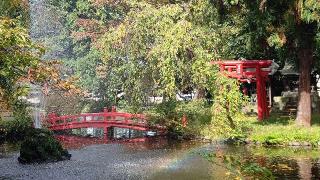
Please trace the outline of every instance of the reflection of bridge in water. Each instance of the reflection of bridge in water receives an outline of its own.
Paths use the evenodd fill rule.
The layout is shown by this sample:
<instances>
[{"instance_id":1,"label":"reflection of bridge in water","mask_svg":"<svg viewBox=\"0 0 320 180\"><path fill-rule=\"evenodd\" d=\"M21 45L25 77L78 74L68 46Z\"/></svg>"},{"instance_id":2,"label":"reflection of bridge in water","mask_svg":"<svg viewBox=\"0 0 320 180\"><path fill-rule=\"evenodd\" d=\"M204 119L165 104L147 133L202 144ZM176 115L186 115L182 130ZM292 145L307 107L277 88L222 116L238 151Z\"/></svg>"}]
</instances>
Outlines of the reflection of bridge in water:
<instances>
[{"instance_id":1,"label":"reflection of bridge in water","mask_svg":"<svg viewBox=\"0 0 320 180\"><path fill-rule=\"evenodd\" d=\"M115 140L111 140L106 137L101 138L93 137L86 137L70 135L55 135L56 139L58 139L61 143L62 141L63 146L69 149L75 149L80 148L91 145L100 144L105 144L114 142L119 143L131 143L144 142L148 142L154 140L154 138L146 137L133 138L129 139Z\"/></svg>"},{"instance_id":2,"label":"reflection of bridge in water","mask_svg":"<svg viewBox=\"0 0 320 180\"><path fill-rule=\"evenodd\" d=\"M165 127L158 125L152 125L148 122L146 117L142 114L136 114L117 112L116 113L115 108L109 113L106 108L102 113L87 113L76 115L70 115L58 116L53 113L49 114L47 118L48 128L54 131L87 128L102 128L104 131L104 135L108 137L108 130L112 130L111 128L117 127L118 128L122 128L135 130L142 131L157 131L158 134L162 134L165 133Z\"/></svg>"}]
</instances>

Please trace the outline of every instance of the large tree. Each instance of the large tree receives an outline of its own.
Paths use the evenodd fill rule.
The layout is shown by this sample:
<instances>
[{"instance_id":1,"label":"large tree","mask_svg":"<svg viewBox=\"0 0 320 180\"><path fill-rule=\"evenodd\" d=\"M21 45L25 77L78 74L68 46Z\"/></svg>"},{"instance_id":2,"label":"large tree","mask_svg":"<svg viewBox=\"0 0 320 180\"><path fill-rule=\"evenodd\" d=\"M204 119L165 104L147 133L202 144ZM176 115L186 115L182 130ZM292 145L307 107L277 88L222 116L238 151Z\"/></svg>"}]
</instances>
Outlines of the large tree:
<instances>
[{"instance_id":1,"label":"large tree","mask_svg":"<svg viewBox=\"0 0 320 180\"><path fill-rule=\"evenodd\" d=\"M45 85L52 87L65 90L75 90L75 87L72 83L72 79L61 79L61 75L59 70L57 61L43 62L42 63L41 58L44 53L44 48L31 40L29 33L29 8L28 1L24 0L4 0L0 2L0 40L1 38L0 47L0 99L5 101L9 107L16 113L25 112L25 103L22 102L21 97L28 94L28 87L31 83L41 85L47 84Z\"/></svg>"},{"instance_id":2,"label":"large tree","mask_svg":"<svg viewBox=\"0 0 320 180\"><path fill-rule=\"evenodd\" d=\"M246 23L243 26L243 32L250 33L250 37L255 40L256 46L257 46L267 49L271 47L275 48L273 50L265 51L263 56L273 54L272 56L281 61L292 61L296 63L299 69L300 74L299 85L299 94L297 118L296 119L297 124L304 126L311 126L311 89L310 85L311 75L311 70L318 59L315 58L317 35L320 35L318 30L320 19L320 1L316 0L258 0L254 1L250 0L232 1L223 1L228 8L237 7L239 10L247 12L244 18Z\"/></svg>"},{"instance_id":3,"label":"large tree","mask_svg":"<svg viewBox=\"0 0 320 180\"><path fill-rule=\"evenodd\" d=\"M149 95L155 95L162 96L168 99L175 98L176 94L182 91L190 89L196 90L199 92L208 87L208 77L215 72L208 69L208 64L213 58L217 59L227 54L231 56L242 49L232 47L237 45L228 42L235 37L239 32L239 28L232 28L232 24L240 26L242 20L237 17L231 17L220 24L218 9L214 8L214 3L207 0L191 1L127 1L129 11L121 22L108 30L102 39L102 43L101 47L104 63L108 67L116 71L114 75L123 82L121 89L124 91L129 102L139 101L142 104Z\"/></svg>"},{"instance_id":4,"label":"large tree","mask_svg":"<svg viewBox=\"0 0 320 180\"><path fill-rule=\"evenodd\" d=\"M28 2L23 0L4 0L0 2L0 40L1 38L0 47L0 99L5 102L11 108L19 105L18 97L26 94L26 90L20 81L28 76L28 72L30 68L35 68L39 62L40 56L42 53L41 49L30 40L27 29L29 16L28 6Z\"/></svg>"}]
</instances>

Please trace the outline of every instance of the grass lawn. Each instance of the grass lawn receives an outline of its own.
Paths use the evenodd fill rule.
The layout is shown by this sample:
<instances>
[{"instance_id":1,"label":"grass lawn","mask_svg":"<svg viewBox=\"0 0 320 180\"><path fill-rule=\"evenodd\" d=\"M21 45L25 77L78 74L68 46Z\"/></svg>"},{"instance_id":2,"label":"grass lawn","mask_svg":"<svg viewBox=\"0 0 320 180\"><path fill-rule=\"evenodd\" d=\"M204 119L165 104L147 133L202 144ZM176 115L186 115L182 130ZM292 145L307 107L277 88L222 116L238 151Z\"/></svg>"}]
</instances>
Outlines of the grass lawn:
<instances>
[{"instance_id":1,"label":"grass lawn","mask_svg":"<svg viewBox=\"0 0 320 180\"><path fill-rule=\"evenodd\" d=\"M271 117L263 122L259 122L256 120L250 119L250 124L251 130L248 135L248 139L254 142L257 142L265 144L274 145L287 145L310 144L315 147L320 145L320 115L313 115L312 122L312 128L305 128L295 125L295 121L294 117L286 116L281 116L271 115Z\"/></svg>"}]
</instances>

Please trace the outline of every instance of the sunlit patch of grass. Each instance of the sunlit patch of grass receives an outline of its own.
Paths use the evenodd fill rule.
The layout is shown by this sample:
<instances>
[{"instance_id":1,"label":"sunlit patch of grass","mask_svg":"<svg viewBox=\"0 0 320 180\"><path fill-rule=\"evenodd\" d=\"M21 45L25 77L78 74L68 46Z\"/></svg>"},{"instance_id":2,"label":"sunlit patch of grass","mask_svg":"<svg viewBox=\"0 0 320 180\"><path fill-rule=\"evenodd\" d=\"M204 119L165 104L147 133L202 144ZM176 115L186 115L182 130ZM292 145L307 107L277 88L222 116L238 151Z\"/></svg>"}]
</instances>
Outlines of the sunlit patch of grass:
<instances>
[{"instance_id":1,"label":"sunlit patch of grass","mask_svg":"<svg viewBox=\"0 0 320 180\"><path fill-rule=\"evenodd\" d=\"M313 116L313 123L312 127L308 128L300 127L296 125L294 117L286 116L277 116L273 115L268 119L264 121L260 122L253 122L250 124L251 130L248 134L248 139L255 142L259 142L263 144L274 145L289 145L293 142L302 144L307 145L308 142L313 146L318 146L318 142L320 142L320 136L319 115Z\"/></svg>"}]
</instances>

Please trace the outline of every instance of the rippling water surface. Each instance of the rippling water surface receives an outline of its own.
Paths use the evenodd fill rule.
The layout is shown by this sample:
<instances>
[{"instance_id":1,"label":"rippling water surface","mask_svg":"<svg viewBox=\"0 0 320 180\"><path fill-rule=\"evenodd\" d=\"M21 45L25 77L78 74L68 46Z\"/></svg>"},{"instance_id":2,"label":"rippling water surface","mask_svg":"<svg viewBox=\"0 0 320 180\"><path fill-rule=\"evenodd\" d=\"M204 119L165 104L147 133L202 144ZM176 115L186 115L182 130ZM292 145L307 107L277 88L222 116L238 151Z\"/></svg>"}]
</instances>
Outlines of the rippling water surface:
<instances>
[{"instance_id":1,"label":"rippling water surface","mask_svg":"<svg viewBox=\"0 0 320 180\"><path fill-rule=\"evenodd\" d=\"M190 179L228 179L227 172L225 168L216 164L212 164L198 154L202 152L214 152L218 150L228 154L237 154L244 158L251 158L261 165L266 167L271 170L277 179L320 179L319 159L320 155L318 150L281 148L268 148L244 146L230 146L218 144L211 144L195 142L190 141L186 142L170 141L165 138L159 138L155 137L149 138L138 137L130 139L113 140L95 137L86 137L66 135L57 135L57 137L70 152L72 155L72 160L53 163L25 165L20 165L17 161L18 153L15 146L7 144L0 146L0 179L160 179L158 180L167 179L181 180Z\"/></svg>"}]
</instances>

